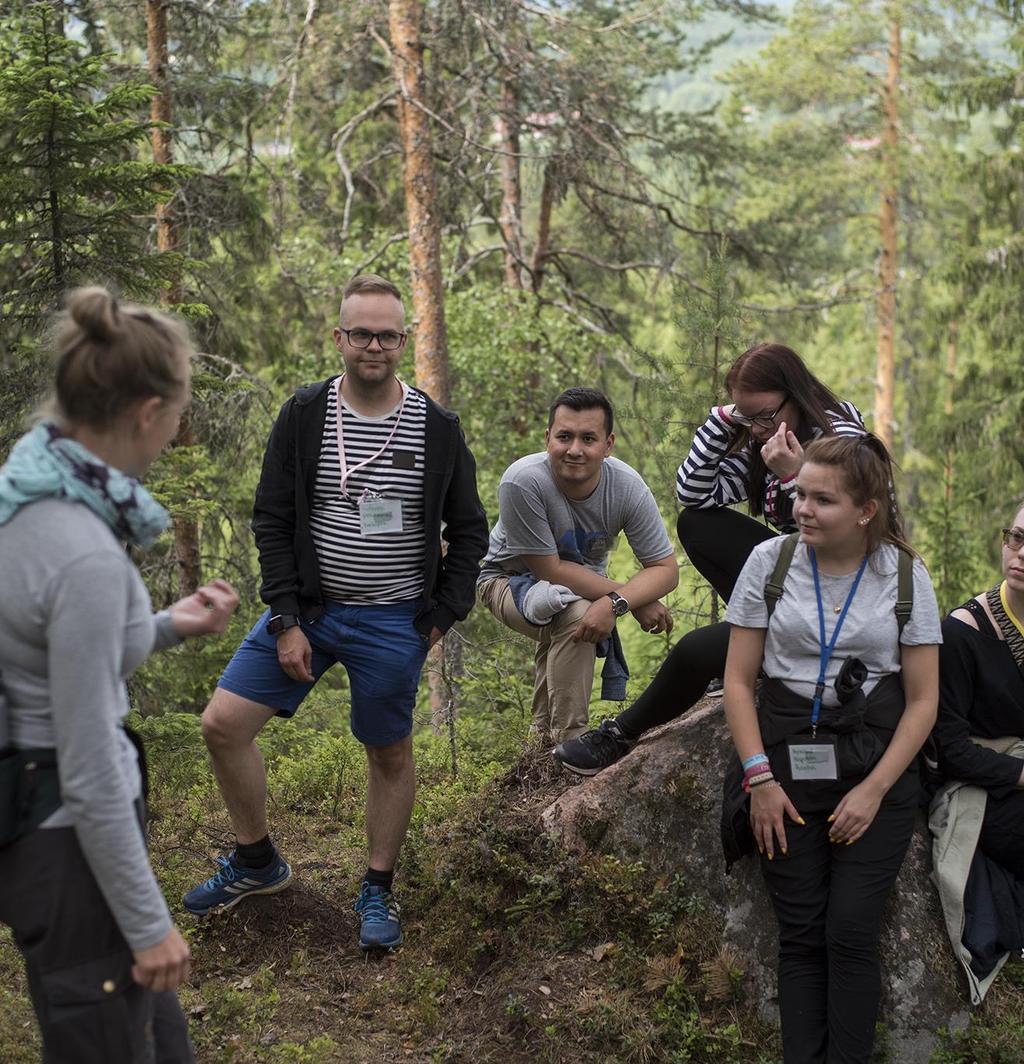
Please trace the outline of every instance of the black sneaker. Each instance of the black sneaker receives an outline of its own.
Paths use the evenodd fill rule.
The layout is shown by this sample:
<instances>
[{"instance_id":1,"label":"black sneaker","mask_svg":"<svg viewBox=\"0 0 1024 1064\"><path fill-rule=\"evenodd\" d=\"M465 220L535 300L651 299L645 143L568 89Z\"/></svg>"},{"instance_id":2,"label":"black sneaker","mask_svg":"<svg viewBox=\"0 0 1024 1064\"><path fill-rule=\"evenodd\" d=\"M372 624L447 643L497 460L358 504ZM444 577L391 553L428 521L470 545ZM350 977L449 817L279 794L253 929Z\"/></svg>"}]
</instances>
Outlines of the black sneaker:
<instances>
[{"instance_id":1,"label":"black sneaker","mask_svg":"<svg viewBox=\"0 0 1024 1064\"><path fill-rule=\"evenodd\" d=\"M570 772L583 776L591 776L616 762L632 749L634 742L626 738L614 719L606 719L599 728L557 745L552 752L555 759Z\"/></svg>"}]
</instances>

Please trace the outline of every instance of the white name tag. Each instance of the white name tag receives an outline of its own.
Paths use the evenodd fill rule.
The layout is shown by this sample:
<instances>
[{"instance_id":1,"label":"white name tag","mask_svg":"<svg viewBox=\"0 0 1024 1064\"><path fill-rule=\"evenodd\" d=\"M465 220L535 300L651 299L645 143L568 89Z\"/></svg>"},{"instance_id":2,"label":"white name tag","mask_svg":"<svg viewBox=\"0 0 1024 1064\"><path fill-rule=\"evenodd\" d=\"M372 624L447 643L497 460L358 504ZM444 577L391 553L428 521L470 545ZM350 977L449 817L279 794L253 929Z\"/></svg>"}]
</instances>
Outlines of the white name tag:
<instances>
[{"instance_id":1,"label":"white name tag","mask_svg":"<svg viewBox=\"0 0 1024 1064\"><path fill-rule=\"evenodd\" d=\"M788 748L792 780L837 780L838 776L835 744L827 741L810 743L789 743Z\"/></svg>"},{"instance_id":2,"label":"white name tag","mask_svg":"<svg viewBox=\"0 0 1024 1064\"><path fill-rule=\"evenodd\" d=\"M362 535L378 535L403 531L401 500L385 498L368 498L360 503L360 527Z\"/></svg>"}]
</instances>

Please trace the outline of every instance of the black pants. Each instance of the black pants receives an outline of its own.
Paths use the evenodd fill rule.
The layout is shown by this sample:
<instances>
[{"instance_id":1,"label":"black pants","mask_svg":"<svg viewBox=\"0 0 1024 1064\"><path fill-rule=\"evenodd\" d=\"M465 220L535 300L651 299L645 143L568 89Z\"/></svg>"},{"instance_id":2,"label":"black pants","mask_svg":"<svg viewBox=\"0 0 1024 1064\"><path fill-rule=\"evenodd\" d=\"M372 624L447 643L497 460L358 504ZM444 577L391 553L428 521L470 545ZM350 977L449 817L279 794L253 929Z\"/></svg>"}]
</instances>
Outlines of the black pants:
<instances>
[{"instance_id":1,"label":"black pants","mask_svg":"<svg viewBox=\"0 0 1024 1064\"><path fill-rule=\"evenodd\" d=\"M635 703L618 716L617 721L624 734L635 739L646 730L674 719L690 708L702 696L711 680L723 676L729 637L729 624L722 622L692 630L678 640L648 687ZM695 510L685 509L678 515L677 530L681 543L694 565L724 599L728 600L740 572L754 546L776 535L767 526L735 511L724 509Z\"/></svg>"},{"instance_id":2,"label":"black pants","mask_svg":"<svg viewBox=\"0 0 1024 1064\"><path fill-rule=\"evenodd\" d=\"M1024 880L1024 791L1017 790L1000 799L995 799L989 794L979 842L979 847L984 854L1007 870L1017 879Z\"/></svg>"},{"instance_id":3,"label":"black pants","mask_svg":"<svg viewBox=\"0 0 1024 1064\"><path fill-rule=\"evenodd\" d=\"M785 1064L865 1064L871 1056L880 992L879 936L882 913L911 840L917 799L912 794L895 802L884 801L873 823L861 839L850 846L828 842L828 811L810 813L801 810L806 826L786 821L788 855L777 852L773 861L761 858L762 870L777 917L779 929L779 996Z\"/></svg>"},{"instance_id":4,"label":"black pants","mask_svg":"<svg viewBox=\"0 0 1024 1064\"><path fill-rule=\"evenodd\" d=\"M8 925L25 960L30 993L43 1038L45 1064L192 1064L194 1059L184 1017L173 993L154 993L136 984L131 978L132 953L120 932L81 851L73 828L38 829L0 851L0 922Z\"/></svg>"}]
</instances>

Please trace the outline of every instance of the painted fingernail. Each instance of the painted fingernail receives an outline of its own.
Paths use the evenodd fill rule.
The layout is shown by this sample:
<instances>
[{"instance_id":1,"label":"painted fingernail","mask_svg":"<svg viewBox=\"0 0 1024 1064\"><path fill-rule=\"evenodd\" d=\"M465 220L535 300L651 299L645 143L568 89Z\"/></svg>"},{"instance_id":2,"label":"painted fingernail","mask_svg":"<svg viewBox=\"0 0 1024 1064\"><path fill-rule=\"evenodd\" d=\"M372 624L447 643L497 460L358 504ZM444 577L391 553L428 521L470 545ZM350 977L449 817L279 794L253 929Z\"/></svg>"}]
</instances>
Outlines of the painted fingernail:
<instances>
[{"instance_id":1,"label":"painted fingernail","mask_svg":"<svg viewBox=\"0 0 1024 1064\"><path fill-rule=\"evenodd\" d=\"M768 860L771 861L773 860L773 855L774 854L770 853L768 855Z\"/></svg>"},{"instance_id":2,"label":"painted fingernail","mask_svg":"<svg viewBox=\"0 0 1024 1064\"><path fill-rule=\"evenodd\" d=\"M835 817L834 813L833 815L831 815L827 818L827 822L830 823L834 821Z\"/></svg>"},{"instance_id":3,"label":"painted fingernail","mask_svg":"<svg viewBox=\"0 0 1024 1064\"><path fill-rule=\"evenodd\" d=\"M785 855L788 853L788 849L784 847L783 849L782 847L782 854Z\"/></svg>"},{"instance_id":4,"label":"painted fingernail","mask_svg":"<svg viewBox=\"0 0 1024 1064\"><path fill-rule=\"evenodd\" d=\"M848 841L847 839L846 845L851 845L854 841L854 839L849 839Z\"/></svg>"},{"instance_id":5,"label":"painted fingernail","mask_svg":"<svg viewBox=\"0 0 1024 1064\"><path fill-rule=\"evenodd\" d=\"M798 817L797 820L798 823L806 827L806 823L803 817Z\"/></svg>"}]
</instances>

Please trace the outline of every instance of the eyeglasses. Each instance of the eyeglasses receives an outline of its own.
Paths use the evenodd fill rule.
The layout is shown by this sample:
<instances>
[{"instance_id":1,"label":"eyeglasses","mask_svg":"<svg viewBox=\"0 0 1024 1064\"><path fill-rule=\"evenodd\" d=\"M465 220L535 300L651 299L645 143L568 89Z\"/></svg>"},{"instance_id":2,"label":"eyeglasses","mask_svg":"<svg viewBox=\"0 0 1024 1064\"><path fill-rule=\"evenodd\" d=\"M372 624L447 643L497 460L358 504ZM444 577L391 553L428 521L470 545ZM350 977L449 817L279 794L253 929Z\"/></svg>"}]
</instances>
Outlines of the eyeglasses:
<instances>
[{"instance_id":1,"label":"eyeglasses","mask_svg":"<svg viewBox=\"0 0 1024 1064\"><path fill-rule=\"evenodd\" d=\"M375 338L382 351L392 351L398 349L406 337L406 333L392 330L387 330L380 332L375 332L362 328L348 329L340 328L339 331L345 335L351 345L358 349L367 349Z\"/></svg>"},{"instance_id":2,"label":"eyeglasses","mask_svg":"<svg viewBox=\"0 0 1024 1064\"><path fill-rule=\"evenodd\" d=\"M1019 550L1024 544L1024 531L1017 527L1001 530L1003 544L1015 550Z\"/></svg>"},{"instance_id":3,"label":"eyeglasses","mask_svg":"<svg viewBox=\"0 0 1024 1064\"><path fill-rule=\"evenodd\" d=\"M775 409L769 413L764 413L751 417L747 417L734 408L730 415L731 419L742 426L749 427L755 426L766 428L774 428L776 418L789 399L788 394Z\"/></svg>"}]
</instances>

